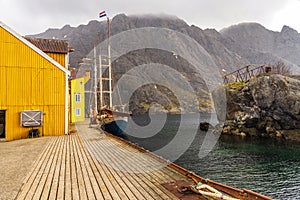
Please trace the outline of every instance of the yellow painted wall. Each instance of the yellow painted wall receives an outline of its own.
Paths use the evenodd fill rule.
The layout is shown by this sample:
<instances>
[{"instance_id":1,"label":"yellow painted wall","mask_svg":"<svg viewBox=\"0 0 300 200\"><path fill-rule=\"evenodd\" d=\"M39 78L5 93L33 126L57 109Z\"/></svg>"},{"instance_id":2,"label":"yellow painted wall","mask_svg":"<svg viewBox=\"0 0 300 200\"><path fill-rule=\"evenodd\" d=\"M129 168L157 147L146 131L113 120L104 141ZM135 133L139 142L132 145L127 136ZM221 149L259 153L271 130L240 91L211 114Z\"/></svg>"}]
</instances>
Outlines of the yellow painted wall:
<instances>
[{"instance_id":1,"label":"yellow painted wall","mask_svg":"<svg viewBox=\"0 0 300 200\"><path fill-rule=\"evenodd\" d=\"M85 117L85 112L84 108L85 104L84 103L85 99L84 96L84 83L85 79L83 76L82 78L72 79L71 82L71 119L71 123L82 121L84 121ZM76 102L75 100L75 96L76 94L80 94L80 102ZM80 116L76 116L76 108L79 108L81 112L80 111Z\"/></svg>"},{"instance_id":2,"label":"yellow painted wall","mask_svg":"<svg viewBox=\"0 0 300 200\"><path fill-rule=\"evenodd\" d=\"M24 110L42 110L44 113L43 117L44 121L43 126L39 128L41 135L64 135L65 115L65 73L59 69L54 65L27 46L0 26L0 110L6 110L6 140L13 140L28 137L28 131L32 128L25 128L20 126L20 112Z\"/></svg>"},{"instance_id":3,"label":"yellow painted wall","mask_svg":"<svg viewBox=\"0 0 300 200\"><path fill-rule=\"evenodd\" d=\"M52 58L61 65L65 67L68 67L64 65L66 65L66 55L61 53L48 53L46 54Z\"/></svg>"}]
</instances>

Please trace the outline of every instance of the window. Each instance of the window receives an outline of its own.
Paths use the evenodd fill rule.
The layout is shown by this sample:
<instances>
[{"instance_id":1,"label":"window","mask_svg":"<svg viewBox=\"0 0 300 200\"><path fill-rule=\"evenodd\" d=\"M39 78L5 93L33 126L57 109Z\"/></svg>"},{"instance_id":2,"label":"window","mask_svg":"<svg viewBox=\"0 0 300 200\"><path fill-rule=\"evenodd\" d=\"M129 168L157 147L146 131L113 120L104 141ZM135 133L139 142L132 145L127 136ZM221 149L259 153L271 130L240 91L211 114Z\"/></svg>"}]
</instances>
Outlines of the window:
<instances>
[{"instance_id":1,"label":"window","mask_svg":"<svg viewBox=\"0 0 300 200\"><path fill-rule=\"evenodd\" d=\"M20 113L20 125L24 127L29 127L42 126L43 120L43 112L40 110L25 110Z\"/></svg>"},{"instance_id":2,"label":"window","mask_svg":"<svg viewBox=\"0 0 300 200\"><path fill-rule=\"evenodd\" d=\"M81 116L81 109L79 108L75 108L75 116Z\"/></svg>"},{"instance_id":3,"label":"window","mask_svg":"<svg viewBox=\"0 0 300 200\"><path fill-rule=\"evenodd\" d=\"M80 93L75 93L75 102L78 103L81 101L81 97Z\"/></svg>"}]
</instances>

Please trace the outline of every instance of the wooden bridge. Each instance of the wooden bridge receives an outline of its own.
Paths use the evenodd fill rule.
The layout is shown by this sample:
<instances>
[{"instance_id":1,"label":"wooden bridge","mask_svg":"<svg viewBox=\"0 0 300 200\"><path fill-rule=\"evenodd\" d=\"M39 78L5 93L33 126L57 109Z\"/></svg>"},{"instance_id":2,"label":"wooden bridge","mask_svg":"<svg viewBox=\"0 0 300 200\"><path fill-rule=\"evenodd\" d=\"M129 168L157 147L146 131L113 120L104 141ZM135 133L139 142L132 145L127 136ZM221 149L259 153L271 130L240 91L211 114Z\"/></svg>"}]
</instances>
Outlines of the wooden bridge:
<instances>
[{"instance_id":1,"label":"wooden bridge","mask_svg":"<svg viewBox=\"0 0 300 200\"><path fill-rule=\"evenodd\" d=\"M223 82L225 83L234 82L240 82L249 80L251 77L255 77L261 74L270 72L271 71L271 67L266 65L258 65L252 64L254 65L248 65L235 71L225 75L224 78Z\"/></svg>"}]
</instances>

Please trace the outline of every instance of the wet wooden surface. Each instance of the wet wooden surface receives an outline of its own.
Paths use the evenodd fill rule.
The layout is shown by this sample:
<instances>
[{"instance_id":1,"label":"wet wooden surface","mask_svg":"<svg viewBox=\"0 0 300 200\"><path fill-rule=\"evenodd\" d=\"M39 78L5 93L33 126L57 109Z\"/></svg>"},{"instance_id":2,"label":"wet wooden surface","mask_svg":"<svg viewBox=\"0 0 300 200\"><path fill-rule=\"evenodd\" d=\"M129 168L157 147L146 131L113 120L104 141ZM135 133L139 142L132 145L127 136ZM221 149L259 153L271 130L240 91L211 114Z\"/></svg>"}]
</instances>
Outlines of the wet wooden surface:
<instances>
[{"instance_id":1,"label":"wet wooden surface","mask_svg":"<svg viewBox=\"0 0 300 200\"><path fill-rule=\"evenodd\" d=\"M42 152L31 170L26 177L16 199L105 199L103 200L112 199L177 199L177 197L164 187L161 184L179 180L192 181L175 171L156 159L115 138L108 136L94 128L88 128L88 123L81 123L76 125L78 132L71 135L56 137L52 137L46 148Z\"/></svg>"}]
</instances>

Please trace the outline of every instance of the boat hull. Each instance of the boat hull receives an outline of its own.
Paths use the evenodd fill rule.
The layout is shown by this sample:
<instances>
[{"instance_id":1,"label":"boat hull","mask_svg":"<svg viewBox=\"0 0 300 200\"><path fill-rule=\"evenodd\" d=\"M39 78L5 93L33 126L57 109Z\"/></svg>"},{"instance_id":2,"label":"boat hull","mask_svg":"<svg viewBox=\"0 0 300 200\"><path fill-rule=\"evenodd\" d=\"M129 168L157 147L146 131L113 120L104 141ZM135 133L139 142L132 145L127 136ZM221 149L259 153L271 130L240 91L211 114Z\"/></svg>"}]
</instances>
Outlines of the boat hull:
<instances>
[{"instance_id":1,"label":"boat hull","mask_svg":"<svg viewBox=\"0 0 300 200\"><path fill-rule=\"evenodd\" d=\"M103 122L101 125L101 129L107 132L117 136L121 136L124 131L125 130L128 123L128 121L123 119L117 119L119 120L114 120L110 122Z\"/></svg>"}]
</instances>

